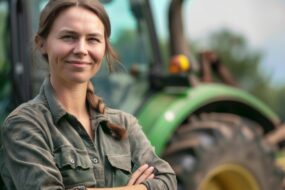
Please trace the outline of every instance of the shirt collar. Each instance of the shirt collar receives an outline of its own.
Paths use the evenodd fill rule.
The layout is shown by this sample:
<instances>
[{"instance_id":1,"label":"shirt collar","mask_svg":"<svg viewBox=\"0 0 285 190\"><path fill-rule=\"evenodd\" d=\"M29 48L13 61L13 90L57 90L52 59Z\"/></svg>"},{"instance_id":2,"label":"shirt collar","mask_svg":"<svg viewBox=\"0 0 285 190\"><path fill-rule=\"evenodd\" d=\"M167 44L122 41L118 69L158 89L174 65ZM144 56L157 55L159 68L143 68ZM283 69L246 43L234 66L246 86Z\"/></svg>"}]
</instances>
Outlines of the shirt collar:
<instances>
[{"instance_id":1,"label":"shirt collar","mask_svg":"<svg viewBox=\"0 0 285 190\"><path fill-rule=\"evenodd\" d=\"M55 92L51 84L50 79L48 76L44 81L42 85L40 93L44 95L46 99L52 115L54 122L57 123L63 117L68 114L61 105L58 101L56 97ZM109 120L106 114L102 114L98 112L89 105L88 106L90 115L90 119L94 121L95 126L99 125L102 121L107 121Z\"/></svg>"},{"instance_id":2,"label":"shirt collar","mask_svg":"<svg viewBox=\"0 0 285 190\"><path fill-rule=\"evenodd\" d=\"M67 112L66 112L58 101L56 97L55 92L51 84L50 79L48 76L44 81L42 86L41 88L41 92L45 97L47 101L49 107L54 121L55 123L59 123L58 122L63 116L67 114Z\"/></svg>"}]
</instances>

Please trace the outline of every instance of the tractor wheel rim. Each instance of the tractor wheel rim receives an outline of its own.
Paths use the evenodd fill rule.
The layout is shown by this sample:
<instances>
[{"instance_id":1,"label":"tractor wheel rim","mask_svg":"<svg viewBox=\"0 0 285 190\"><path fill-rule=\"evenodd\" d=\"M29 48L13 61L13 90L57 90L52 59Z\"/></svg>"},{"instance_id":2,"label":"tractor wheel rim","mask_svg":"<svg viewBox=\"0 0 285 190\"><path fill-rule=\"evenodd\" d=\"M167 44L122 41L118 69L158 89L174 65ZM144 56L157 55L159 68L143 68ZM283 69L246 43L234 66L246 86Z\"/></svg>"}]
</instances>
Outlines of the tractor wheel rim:
<instances>
[{"instance_id":1,"label":"tractor wheel rim","mask_svg":"<svg viewBox=\"0 0 285 190\"><path fill-rule=\"evenodd\" d=\"M212 170L205 178L202 182L200 186L199 190L239 190L243 189L250 190L260 190L260 187L256 179L252 174L252 173L245 168L239 165L235 164L224 164L222 165L217 167Z\"/></svg>"}]
</instances>

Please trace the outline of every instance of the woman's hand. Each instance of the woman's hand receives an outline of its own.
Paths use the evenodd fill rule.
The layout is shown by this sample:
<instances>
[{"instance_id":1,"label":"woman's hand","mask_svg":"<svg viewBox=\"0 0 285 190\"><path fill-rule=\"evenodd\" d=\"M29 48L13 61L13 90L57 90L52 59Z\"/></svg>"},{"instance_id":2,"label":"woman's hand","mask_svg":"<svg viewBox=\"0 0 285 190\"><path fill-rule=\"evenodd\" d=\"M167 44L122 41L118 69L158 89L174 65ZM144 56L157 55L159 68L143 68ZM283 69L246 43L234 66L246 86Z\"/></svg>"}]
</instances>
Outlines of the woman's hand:
<instances>
[{"instance_id":1,"label":"woman's hand","mask_svg":"<svg viewBox=\"0 0 285 190\"><path fill-rule=\"evenodd\" d=\"M147 190L146 186L140 183L148 179L152 179L155 177L154 172L155 172L155 168L152 166L147 165L149 164L145 164L141 166L132 174L132 175L127 185L127 186L122 187L104 188L87 188L87 190L125 190Z\"/></svg>"},{"instance_id":2,"label":"woman's hand","mask_svg":"<svg viewBox=\"0 0 285 190\"><path fill-rule=\"evenodd\" d=\"M145 164L141 166L132 174L132 175L129 181L127 186L135 185L139 184L148 179L153 179L155 175L154 174L154 167L152 166L147 165L149 164Z\"/></svg>"}]
</instances>

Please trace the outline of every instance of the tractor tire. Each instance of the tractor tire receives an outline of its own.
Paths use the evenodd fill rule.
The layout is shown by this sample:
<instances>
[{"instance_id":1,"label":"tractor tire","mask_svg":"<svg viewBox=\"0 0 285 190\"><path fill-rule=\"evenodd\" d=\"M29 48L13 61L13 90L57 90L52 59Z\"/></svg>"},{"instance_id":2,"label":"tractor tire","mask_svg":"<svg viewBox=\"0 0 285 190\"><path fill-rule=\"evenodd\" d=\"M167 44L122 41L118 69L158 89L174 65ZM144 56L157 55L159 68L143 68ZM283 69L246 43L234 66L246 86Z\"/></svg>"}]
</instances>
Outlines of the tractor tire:
<instances>
[{"instance_id":1,"label":"tractor tire","mask_svg":"<svg viewBox=\"0 0 285 190\"><path fill-rule=\"evenodd\" d=\"M281 190L283 174L281 170L276 166L273 152L270 146L264 143L262 135L262 128L255 123L235 115L218 113L207 113L197 116L193 116L183 125L177 129L170 142L168 147L164 153L163 158L168 161L176 173L178 184L178 190Z\"/></svg>"}]
</instances>

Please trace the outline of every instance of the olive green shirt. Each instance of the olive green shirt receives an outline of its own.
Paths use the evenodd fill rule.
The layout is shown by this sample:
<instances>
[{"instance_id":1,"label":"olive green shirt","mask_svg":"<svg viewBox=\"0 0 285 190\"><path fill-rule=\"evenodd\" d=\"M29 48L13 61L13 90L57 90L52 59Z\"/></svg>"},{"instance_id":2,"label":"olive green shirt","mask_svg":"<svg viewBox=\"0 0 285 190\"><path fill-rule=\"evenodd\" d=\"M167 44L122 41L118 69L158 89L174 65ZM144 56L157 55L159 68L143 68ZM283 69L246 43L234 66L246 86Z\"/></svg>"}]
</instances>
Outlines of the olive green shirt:
<instances>
[{"instance_id":1,"label":"olive green shirt","mask_svg":"<svg viewBox=\"0 0 285 190\"><path fill-rule=\"evenodd\" d=\"M7 117L2 128L2 145L0 157L0 169L2 178L7 190L51 190L74 189L80 186L91 187L112 187L125 186L128 182L132 173L141 165L147 163L153 165L158 171L155 178L147 180L142 183L150 190L176 190L176 178L174 173L168 163L162 160L155 154L154 150L144 134L136 119L131 115L120 111L108 108L104 115L97 112L93 109L90 109L90 118L94 135L94 140L91 139L79 121L73 116L65 111L56 99L54 91L48 79L46 79L42 86L39 94L32 100L23 104L17 108ZM127 139L117 140L111 136L105 125L105 120L126 128L128 135Z\"/></svg>"}]
</instances>

